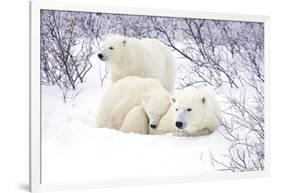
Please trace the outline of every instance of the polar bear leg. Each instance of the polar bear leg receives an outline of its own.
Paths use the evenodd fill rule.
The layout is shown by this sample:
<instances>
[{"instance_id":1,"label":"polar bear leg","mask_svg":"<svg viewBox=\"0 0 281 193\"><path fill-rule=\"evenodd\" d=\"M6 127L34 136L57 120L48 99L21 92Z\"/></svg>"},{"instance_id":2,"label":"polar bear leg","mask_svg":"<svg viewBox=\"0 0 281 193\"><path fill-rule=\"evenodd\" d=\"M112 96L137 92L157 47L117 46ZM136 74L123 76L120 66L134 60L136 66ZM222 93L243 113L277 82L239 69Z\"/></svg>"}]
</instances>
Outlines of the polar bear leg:
<instances>
[{"instance_id":1,"label":"polar bear leg","mask_svg":"<svg viewBox=\"0 0 281 193\"><path fill-rule=\"evenodd\" d=\"M188 132L191 136L196 135L194 134L198 132L198 131L197 127L191 125L189 126L185 129L184 130Z\"/></svg>"},{"instance_id":2,"label":"polar bear leg","mask_svg":"<svg viewBox=\"0 0 281 193\"><path fill-rule=\"evenodd\" d=\"M127 133L131 133L129 132L143 134L148 134L148 119L146 115L142 106L140 105L135 107L127 114L127 115L123 122L122 127L121 125L120 131Z\"/></svg>"},{"instance_id":3,"label":"polar bear leg","mask_svg":"<svg viewBox=\"0 0 281 193\"><path fill-rule=\"evenodd\" d=\"M125 118L128 113L135 105L128 102L130 100L126 98L122 100L112 109L109 120L110 125L108 127L117 129L121 129L120 128Z\"/></svg>"},{"instance_id":4,"label":"polar bear leg","mask_svg":"<svg viewBox=\"0 0 281 193\"><path fill-rule=\"evenodd\" d=\"M180 129L176 129L175 133L174 131L173 134L174 136L185 137L190 137L191 136L186 130Z\"/></svg>"},{"instance_id":5,"label":"polar bear leg","mask_svg":"<svg viewBox=\"0 0 281 193\"><path fill-rule=\"evenodd\" d=\"M209 129L205 128L201 130L200 130L193 134L191 135L194 136L201 136L208 135L212 133Z\"/></svg>"},{"instance_id":6,"label":"polar bear leg","mask_svg":"<svg viewBox=\"0 0 281 193\"><path fill-rule=\"evenodd\" d=\"M108 108L102 108L100 106L97 114L96 117L96 122L95 126L98 128L100 128L105 127L108 121L108 117L107 114L111 111L108 111ZM102 101L101 103L103 103Z\"/></svg>"}]
</instances>

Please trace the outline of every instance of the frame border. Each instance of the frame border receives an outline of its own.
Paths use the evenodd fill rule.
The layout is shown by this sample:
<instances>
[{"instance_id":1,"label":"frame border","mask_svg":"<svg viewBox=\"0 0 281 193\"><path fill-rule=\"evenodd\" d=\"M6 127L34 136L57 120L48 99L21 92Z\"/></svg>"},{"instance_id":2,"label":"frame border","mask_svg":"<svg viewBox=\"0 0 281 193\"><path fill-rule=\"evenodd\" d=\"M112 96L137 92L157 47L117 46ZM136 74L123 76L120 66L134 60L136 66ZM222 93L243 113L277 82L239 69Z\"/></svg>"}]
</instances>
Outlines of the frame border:
<instances>
[{"instance_id":1,"label":"frame border","mask_svg":"<svg viewBox=\"0 0 281 193\"><path fill-rule=\"evenodd\" d=\"M57 2L45 0L43 1L33 1L29 2L29 64L29 134L29 191L34 192L85 189L95 188L118 187L142 185L149 185L179 183L201 181L222 180L266 177L270 176L270 125L269 121L270 117L270 58L270 17L268 16L219 13L176 10L172 10L128 7L108 6L93 4L86 4L75 2ZM265 134L265 158L263 171L236 173L229 172L195 175L175 176L159 177L137 178L110 180L67 183L47 184L42 184L41 155L41 123L40 117L41 109L40 96L41 92L40 81L40 56L40 9L50 9L70 11L99 12L121 14L144 15L179 17L185 17L202 19L225 20L234 21L257 22L264 23L264 52L265 56L264 60L265 70L265 127L267 131Z\"/></svg>"}]
</instances>

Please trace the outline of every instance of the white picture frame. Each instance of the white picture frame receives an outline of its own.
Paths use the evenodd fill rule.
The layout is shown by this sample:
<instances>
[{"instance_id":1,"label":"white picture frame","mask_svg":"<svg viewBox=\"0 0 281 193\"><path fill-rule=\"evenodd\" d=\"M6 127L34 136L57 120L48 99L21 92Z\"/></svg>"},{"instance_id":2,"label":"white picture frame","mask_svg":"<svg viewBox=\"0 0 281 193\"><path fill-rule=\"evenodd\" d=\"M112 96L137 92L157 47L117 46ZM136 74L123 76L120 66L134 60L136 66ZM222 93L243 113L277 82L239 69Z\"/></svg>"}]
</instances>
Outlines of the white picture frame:
<instances>
[{"instance_id":1,"label":"white picture frame","mask_svg":"<svg viewBox=\"0 0 281 193\"><path fill-rule=\"evenodd\" d=\"M270 32L270 18L267 16L228 14L224 13L217 13L197 12L178 10L147 9L123 7L114 7L98 5L74 3L68 3L44 1L32 1L30 4L30 85L30 168L30 191L35 192L59 190L88 189L89 188L115 187L154 184L187 182L207 180L215 180L256 177L268 176L270 169L270 152L269 148L270 144L269 111L270 103L269 99L270 93L270 76L269 50ZM42 184L41 177L41 134L40 130L41 126L40 120L41 108L40 72L40 10L42 9L67 10L93 12L118 13L123 14L146 15L184 17L207 19L212 19L238 21L260 22L264 23L265 43L265 101L265 125L266 129L265 136L265 167L264 171L239 173L222 173L199 175L176 176L155 178L135 179L127 179L104 181L98 181L52 184Z\"/></svg>"}]
</instances>

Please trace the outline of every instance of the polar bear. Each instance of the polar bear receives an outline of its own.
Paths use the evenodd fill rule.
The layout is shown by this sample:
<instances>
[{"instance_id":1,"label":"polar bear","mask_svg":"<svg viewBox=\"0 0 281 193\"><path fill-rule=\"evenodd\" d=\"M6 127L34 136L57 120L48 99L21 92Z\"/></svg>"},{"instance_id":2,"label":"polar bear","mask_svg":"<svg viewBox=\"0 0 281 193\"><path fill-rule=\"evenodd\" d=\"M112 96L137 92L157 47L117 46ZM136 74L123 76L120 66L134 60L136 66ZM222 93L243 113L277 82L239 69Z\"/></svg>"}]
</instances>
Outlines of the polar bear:
<instances>
[{"instance_id":1,"label":"polar bear","mask_svg":"<svg viewBox=\"0 0 281 193\"><path fill-rule=\"evenodd\" d=\"M158 126L155 130L151 129L149 131L150 134L158 134L170 132L175 132L181 134L179 135L192 136L207 135L213 132L220 126L221 114L220 106L218 102L214 96L210 92L203 88L198 89L192 88L188 88L185 90L176 97L171 97L171 101L172 105L168 111L161 119Z\"/></svg>"},{"instance_id":2,"label":"polar bear","mask_svg":"<svg viewBox=\"0 0 281 193\"><path fill-rule=\"evenodd\" d=\"M188 134L193 135L199 134L200 135L212 133L216 129L220 126L221 114L220 106L218 102L214 96L204 88L197 89L193 88L188 88L177 98L172 98L174 110L174 123L177 129L187 131Z\"/></svg>"},{"instance_id":3,"label":"polar bear","mask_svg":"<svg viewBox=\"0 0 281 193\"><path fill-rule=\"evenodd\" d=\"M221 112L219 104L215 97L208 92L204 89L198 89L188 88L176 97L171 97L170 99L172 104L169 108L167 112L162 116L156 128L148 127L147 123L150 119L154 120L158 110L157 108L150 108L150 112L148 113L145 108L142 110L134 111L130 112L130 116L126 117L126 118L123 124L127 125L135 120L129 118L137 117L141 120L147 120L143 122L138 122L138 127L131 127L130 132L134 132L135 128L138 132L140 128L144 128L142 131L148 132L148 134L158 134L175 133L176 135L187 136L196 136L207 135L211 133L220 126ZM143 104L144 107L147 104Z\"/></svg>"},{"instance_id":4,"label":"polar bear","mask_svg":"<svg viewBox=\"0 0 281 193\"><path fill-rule=\"evenodd\" d=\"M159 109L156 114L155 117L151 123L153 128L153 124L160 119L161 115L167 112L170 103L169 102L170 93L167 92L157 79L149 78L143 78L131 76L128 76L112 84L103 97L100 103L98 112L96 120L96 127L107 127L111 128L120 129L125 118L128 113L136 106L141 105L142 101L146 101L148 103L153 103L155 108Z\"/></svg>"},{"instance_id":5,"label":"polar bear","mask_svg":"<svg viewBox=\"0 0 281 193\"><path fill-rule=\"evenodd\" d=\"M111 73L111 79L113 83L127 76L149 77L157 79L164 87L167 91L172 93L174 89L175 79L176 78L175 61L172 53L167 46L166 46L157 39L147 39L149 38L140 39L125 37L117 35L112 35L105 39L102 43L102 51L97 55L99 59L109 64Z\"/></svg>"}]
</instances>

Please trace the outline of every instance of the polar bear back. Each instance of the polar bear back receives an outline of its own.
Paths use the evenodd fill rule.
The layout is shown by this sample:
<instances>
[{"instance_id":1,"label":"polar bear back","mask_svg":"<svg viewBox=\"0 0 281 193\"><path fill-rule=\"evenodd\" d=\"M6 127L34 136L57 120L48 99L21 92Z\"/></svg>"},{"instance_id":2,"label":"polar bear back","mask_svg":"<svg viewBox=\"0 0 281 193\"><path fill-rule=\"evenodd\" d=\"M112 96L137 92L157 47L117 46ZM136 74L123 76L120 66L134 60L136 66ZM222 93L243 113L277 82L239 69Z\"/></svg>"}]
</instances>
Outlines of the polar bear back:
<instances>
[{"instance_id":1,"label":"polar bear back","mask_svg":"<svg viewBox=\"0 0 281 193\"><path fill-rule=\"evenodd\" d=\"M174 89L176 74L174 57L171 50L161 42L156 39L146 39L148 38L141 39L131 38L120 36L115 35L106 39L104 42L105 47L103 52L109 55L107 60L104 62L109 63L111 74L111 78L113 83L127 76L149 77L157 79L162 85L168 91L172 93ZM110 50L114 54L108 54L108 51L105 50L109 47L113 47L111 45L115 46L113 50Z\"/></svg>"}]
</instances>

